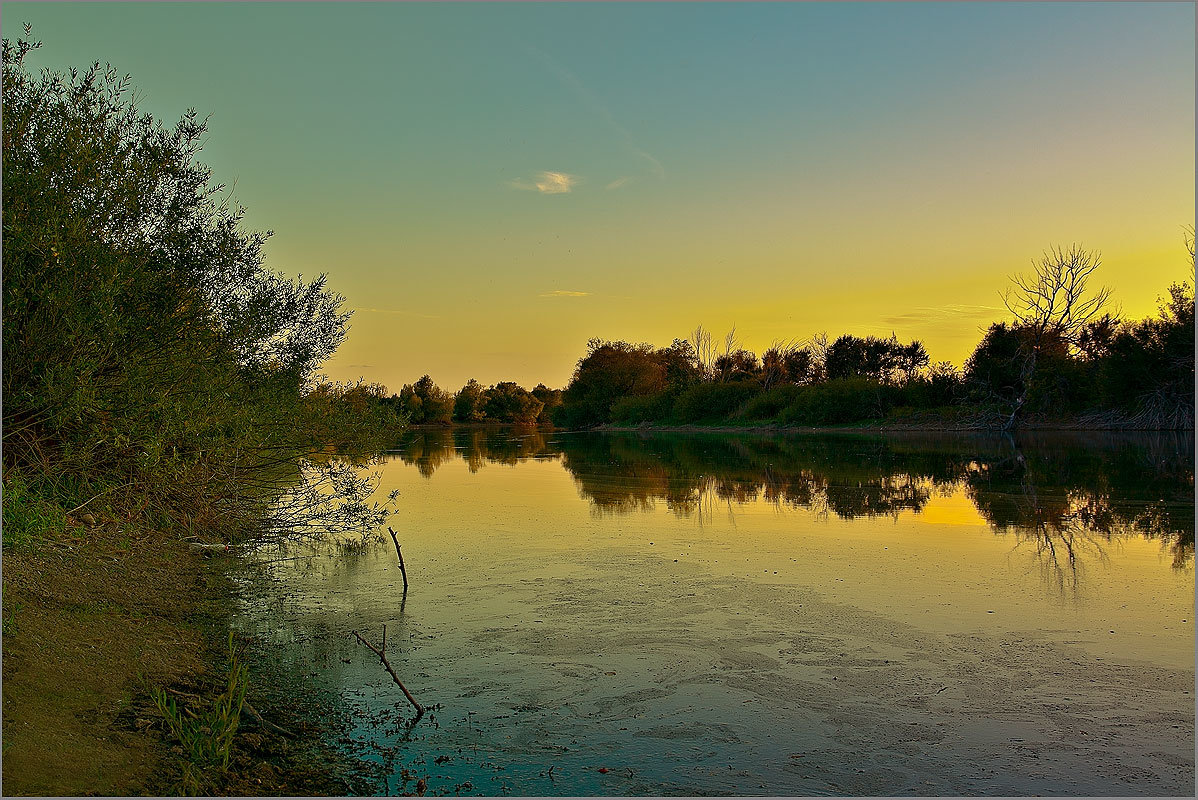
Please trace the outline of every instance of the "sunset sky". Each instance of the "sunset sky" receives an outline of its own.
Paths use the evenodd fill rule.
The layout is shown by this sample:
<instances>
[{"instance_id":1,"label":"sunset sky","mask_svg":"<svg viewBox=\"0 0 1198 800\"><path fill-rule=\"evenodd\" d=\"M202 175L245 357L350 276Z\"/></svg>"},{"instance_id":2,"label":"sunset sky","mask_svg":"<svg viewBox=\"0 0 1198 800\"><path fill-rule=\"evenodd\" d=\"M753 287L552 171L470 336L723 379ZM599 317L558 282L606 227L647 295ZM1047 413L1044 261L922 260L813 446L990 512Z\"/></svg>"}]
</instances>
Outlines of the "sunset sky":
<instances>
[{"instance_id":1,"label":"sunset sky","mask_svg":"<svg viewBox=\"0 0 1198 800\"><path fill-rule=\"evenodd\" d=\"M107 62L130 75L142 108L172 123L190 106L211 117L202 158L248 209L248 227L276 231L266 251L272 268L288 274L325 272L355 313L349 338L326 369L333 378L381 381L394 391L426 373L452 392L469 379L564 386L591 336L666 344L702 324L720 338L734 324L743 344L759 353L775 339L803 339L821 331L922 339L933 359L963 363L988 323L1004 316L999 291L1048 247L1075 243L1103 252L1099 278L1130 318L1151 314L1168 284L1190 274L1181 234L1194 219L1194 5L1187 3L455 4L3 4L3 36L14 39L25 21L45 46L28 60L33 69Z\"/></svg>"}]
</instances>

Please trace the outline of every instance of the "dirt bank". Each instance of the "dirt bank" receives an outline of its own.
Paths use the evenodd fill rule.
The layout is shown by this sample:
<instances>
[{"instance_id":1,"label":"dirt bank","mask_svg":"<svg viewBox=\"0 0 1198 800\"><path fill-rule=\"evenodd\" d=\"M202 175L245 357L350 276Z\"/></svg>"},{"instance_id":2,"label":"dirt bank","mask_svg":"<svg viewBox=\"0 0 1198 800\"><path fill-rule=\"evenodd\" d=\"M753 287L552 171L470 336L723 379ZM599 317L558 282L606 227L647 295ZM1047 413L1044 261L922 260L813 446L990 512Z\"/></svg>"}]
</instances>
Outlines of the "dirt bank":
<instances>
[{"instance_id":1,"label":"dirt bank","mask_svg":"<svg viewBox=\"0 0 1198 800\"><path fill-rule=\"evenodd\" d=\"M95 526L75 525L46 540L21 548L6 548L3 557L3 789L4 795L177 794L183 761L150 692L163 687L185 707L203 708L223 689L233 588L226 575L233 559L222 554L209 558L180 538L157 532L139 532L128 524L99 520ZM229 771L214 784L214 792L235 795L340 795L367 788L369 771L326 746L338 717L281 699L305 695L278 663L263 663L250 642L245 648L250 677L247 699L265 720L288 730L289 736L244 714L232 745Z\"/></svg>"}]
</instances>

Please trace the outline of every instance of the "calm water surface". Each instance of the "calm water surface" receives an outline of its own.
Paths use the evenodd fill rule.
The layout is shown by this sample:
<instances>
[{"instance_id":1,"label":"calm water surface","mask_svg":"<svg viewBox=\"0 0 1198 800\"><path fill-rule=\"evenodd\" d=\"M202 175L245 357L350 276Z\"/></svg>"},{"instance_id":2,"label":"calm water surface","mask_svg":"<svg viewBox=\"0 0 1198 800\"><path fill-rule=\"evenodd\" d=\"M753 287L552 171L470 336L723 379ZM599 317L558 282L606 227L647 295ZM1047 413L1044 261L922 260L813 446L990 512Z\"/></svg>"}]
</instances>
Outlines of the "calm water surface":
<instances>
[{"instance_id":1,"label":"calm water surface","mask_svg":"<svg viewBox=\"0 0 1198 800\"><path fill-rule=\"evenodd\" d=\"M266 565L270 580L246 590L241 627L286 648L357 712L351 743L387 766L389 792L413 789L416 777L428 777L430 794L666 795L983 794L1192 795L1194 788L1194 700L1193 439L1188 437L920 437L580 434L461 431L413 433L381 463L381 491L401 490L395 518L412 586L405 596L390 539L354 554L312 550L262 554L305 557ZM377 643L385 623L390 661L418 700L440 707L409 728L413 710L378 662L349 632L358 630Z\"/></svg>"}]
</instances>

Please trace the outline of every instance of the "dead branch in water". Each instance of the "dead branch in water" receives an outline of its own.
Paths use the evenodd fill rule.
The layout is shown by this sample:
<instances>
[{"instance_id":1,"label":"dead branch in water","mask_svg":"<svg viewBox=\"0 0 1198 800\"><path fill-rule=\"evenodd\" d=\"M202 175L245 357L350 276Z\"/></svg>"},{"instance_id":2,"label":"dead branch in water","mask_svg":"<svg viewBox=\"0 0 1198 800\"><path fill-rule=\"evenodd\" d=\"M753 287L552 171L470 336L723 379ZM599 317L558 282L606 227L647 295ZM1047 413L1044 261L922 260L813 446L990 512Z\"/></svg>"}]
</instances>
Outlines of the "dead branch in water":
<instances>
[{"instance_id":1,"label":"dead branch in water","mask_svg":"<svg viewBox=\"0 0 1198 800\"><path fill-rule=\"evenodd\" d=\"M408 588L408 580L404 561L401 550L401 546L398 542L397 535L389 526L388 530L394 543L403 580L405 595Z\"/></svg>"},{"instance_id":2,"label":"dead branch in water","mask_svg":"<svg viewBox=\"0 0 1198 800\"><path fill-rule=\"evenodd\" d=\"M422 716L425 710L423 706L414 698L398 677L382 650L375 647L361 636L357 631L353 631L353 635L379 657L382 663L393 679L416 710L418 719ZM385 647L385 640L386 630L384 624L383 631L383 642Z\"/></svg>"}]
</instances>

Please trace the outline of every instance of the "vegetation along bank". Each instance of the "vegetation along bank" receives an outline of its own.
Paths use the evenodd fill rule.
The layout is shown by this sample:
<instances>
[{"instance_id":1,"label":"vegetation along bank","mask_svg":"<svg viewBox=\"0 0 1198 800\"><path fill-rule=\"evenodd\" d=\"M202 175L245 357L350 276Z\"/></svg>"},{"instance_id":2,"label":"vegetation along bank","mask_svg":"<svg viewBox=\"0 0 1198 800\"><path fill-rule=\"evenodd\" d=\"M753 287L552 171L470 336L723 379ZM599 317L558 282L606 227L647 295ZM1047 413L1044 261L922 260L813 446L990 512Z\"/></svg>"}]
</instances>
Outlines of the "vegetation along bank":
<instances>
[{"instance_id":1,"label":"vegetation along bank","mask_svg":"<svg viewBox=\"0 0 1198 800\"><path fill-rule=\"evenodd\" d=\"M307 283L268 270L261 251L267 234L246 232L224 189L198 160L205 122L190 112L171 129L138 111L126 79L98 65L82 72L32 74L24 62L38 42L3 40L3 788L4 794L345 794L369 775L330 748L313 718L335 721L337 716L293 701L312 694L258 644L229 637L234 552L266 541L348 530L374 531L387 513L352 466L356 455L375 452L398 431L403 420L376 401L379 387L322 383L316 371L345 337L348 314L321 276Z\"/></svg>"},{"instance_id":2,"label":"vegetation along bank","mask_svg":"<svg viewBox=\"0 0 1198 800\"><path fill-rule=\"evenodd\" d=\"M1061 428L1194 429L1194 241L1192 228L1185 230L1186 277L1168 287L1155 316L1141 320L1123 319L1110 309L1110 292L1091 284L1100 263L1100 254L1077 247L1051 249L1033 263L1030 273L1015 275L1004 299L1010 318L991 324L961 369L948 362L933 363L921 342L844 334L831 341L827 335L776 342L760 356L740 346L734 329L719 344L703 326L666 347L592 338L564 390L551 390L542 384L529 391L509 381L485 388L472 379L454 395L436 386L428 375L380 401L422 424L508 423L554 425L567 428L650 426L664 428L798 429L816 427L843 427L1013 430L1018 427Z\"/></svg>"}]
</instances>

